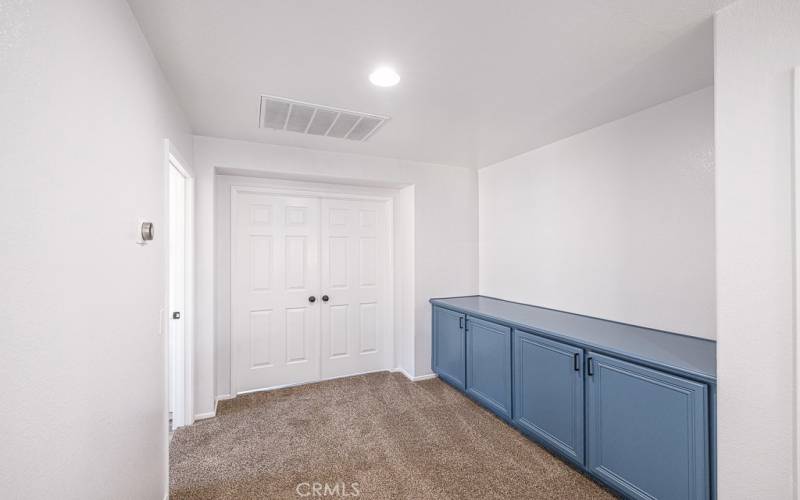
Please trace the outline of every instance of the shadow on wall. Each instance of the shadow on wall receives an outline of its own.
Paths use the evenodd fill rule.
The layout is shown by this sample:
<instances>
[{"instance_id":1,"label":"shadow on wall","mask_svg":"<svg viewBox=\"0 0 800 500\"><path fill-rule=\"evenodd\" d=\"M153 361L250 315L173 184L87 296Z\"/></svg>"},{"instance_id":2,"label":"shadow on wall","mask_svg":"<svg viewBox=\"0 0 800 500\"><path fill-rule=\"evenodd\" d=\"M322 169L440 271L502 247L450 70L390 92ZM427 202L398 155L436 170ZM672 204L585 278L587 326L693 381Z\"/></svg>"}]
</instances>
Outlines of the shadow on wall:
<instances>
[{"instance_id":1,"label":"shadow on wall","mask_svg":"<svg viewBox=\"0 0 800 500\"><path fill-rule=\"evenodd\" d=\"M598 80L584 96L553 112L545 119L538 120L531 132L524 138L539 137L537 145L526 142L516 145L519 154L526 152L643 110L653 106L710 86L714 84L714 43L713 18L687 30L645 60L637 62L626 71L605 80ZM591 123L591 127L576 129L574 123Z\"/></svg>"}]
</instances>

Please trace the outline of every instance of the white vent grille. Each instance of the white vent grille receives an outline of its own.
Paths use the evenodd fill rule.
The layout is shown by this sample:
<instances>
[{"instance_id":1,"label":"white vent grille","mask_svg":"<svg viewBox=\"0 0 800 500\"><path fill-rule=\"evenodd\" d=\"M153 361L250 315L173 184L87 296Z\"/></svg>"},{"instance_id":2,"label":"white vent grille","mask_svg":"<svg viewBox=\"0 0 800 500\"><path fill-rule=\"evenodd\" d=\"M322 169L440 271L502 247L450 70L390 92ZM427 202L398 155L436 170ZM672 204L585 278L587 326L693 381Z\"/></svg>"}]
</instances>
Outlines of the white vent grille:
<instances>
[{"instance_id":1,"label":"white vent grille","mask_svg":"<svg viewBox=\"0 0 800 500\"><path fill-rule=\"evenodd\" d=\"M259 124L260 128L266 128L289 131L336 138L342 138L357 141L367 141L390 117L364 113L307 103L280 97L262 95L260 101Z\"/></svg>"}]
</instances>

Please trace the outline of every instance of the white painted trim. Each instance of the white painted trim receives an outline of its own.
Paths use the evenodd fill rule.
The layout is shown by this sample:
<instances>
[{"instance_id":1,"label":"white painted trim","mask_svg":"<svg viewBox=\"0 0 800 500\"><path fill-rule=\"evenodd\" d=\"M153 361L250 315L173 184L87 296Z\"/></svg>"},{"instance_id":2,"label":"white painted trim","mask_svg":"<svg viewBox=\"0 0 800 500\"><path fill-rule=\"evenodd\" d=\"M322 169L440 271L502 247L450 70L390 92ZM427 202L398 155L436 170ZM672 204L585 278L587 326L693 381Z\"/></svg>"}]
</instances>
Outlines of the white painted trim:
<instances>
[{"instance_id":1,"label":"white painted trim","mask_svg":"<svg viewBox=\"0 0 800 500\"><path fill-rule=\"evenodd\" d=\"M380 201L386 204L386 226L388 251L386 295L389 305L384 323L384 330L390 332L388 338L384 339L385 353L384 368L376 371L391 371L388 367L393 365L396 359L395 348L394 313L395 306L394 285L394 239L394 197L386 194L375 195L363 194L363 191L371 191L370 187L352 186L331 183L329 188L323 183L298 182L292 182L297 187L283 187L264 185L257 186L238 184L230 185L230 220L231 224L230 251L231 256L235 255L234 225L237 218L237 204L239 195L247 193L327 199ZM232 268L230 274L231 302L230 307L231 313L229 329L231 342L230 355L230 392L237 395L304 384L295 384L244 391L237 390L235 350L233 346L233 310L233 281L235 273ZM347 188L362 192L346 192ZM320 378L319 382L333 379ZM321 356L319 371L321 375ZM363 373L348 375L355 376Z\"/></svg>"},{"instance_id":2,"label":"white painted trim","mask_svg":"<svg viewBox=\"0 0 800 500\"><path fill-rule=\"evenodd\" d=\"M794 366L794 381L795 385L794 392L794 441L793 466L794 472L793 476L794 499L798 498L800 494L800 392L800 341L800 332L798 315L800 315L800 201L797 197L800 197L800 67L796 67L793 73L793 134L794 138L793 145L793 200L794 236L793 243L794 261L793 286L794 299L793 322L795 355Z\"/></svg>"},{"instance_id":3,"label":"white painted trim","mask_svg":"<svg viewBox=\"0 0 800 500\"><path fill-rule=\"evenodd\" d=\"M179 170L184 174L184 177L190 178L188 177L194 178L194 173L191 164L187 161L185 159L180 152L169 139L165 139L165 144L167 159L171 156L176 161L179 166Z\"/></svg>"},{"instance_id":4,"label":"white painted trim","mask_svg":"<svg viewBox=\"0 0 800 500\"><path fill-rule=\"evenodd\" d=\"M185 246L186 250L186 274L185 314L186 312L184 367L185 376L184 393L184 405L186 418L183 424L190 425L194 422L194 360L196 325L195 298L195 277L196 273L195 258L195 178L191 176L186 178L186 242Z\"/></svg>"},{"instance_id":5,"label":"white painted trim","mask_svg":"<svg viewBox=\"0 0 800 500\"><path fill-rule=\"evenodd\" d=\"M185 269L184 326L184 337L180 349L183 367L176 396L180 409L173 416L173 424L175 428L192 424L194 420L194 365L193 361L195 328L195 306L194 302L195 272L195 181L191 166L169 139L164 139L164 158L166 182L166 208L165 225L167 230L163 233L169 235L169 176L170 168L174 168L183 175L186 181L185 188L185 258L184 265ZM169 279L167 275L166 283L165 309L167 313L165 317L168 323L170 317L169 310ZM169 247L167 243L165 250L167 256L166 260L169 264ZM169 336L169 329L167 325L164 330ZM167 265L167 274L169 273L169 265Z\"/></svg>"},{"instance_id":6,"label":"white painted trim","mask_svg":"<svg viewBox=\"0 0 800 500\"><path fill-rule=\"evenodd\" d=\"M412 376L402 368L397 368L392 371L394 372L398 372L404 375L408 379L413 382L416 382L433 379L438 377L438 375L434 373L417 376Z\"/></svg>"},{"instance_id":7,"label":"white painted trim","mask_svg":"<svg viewBox=\"0 0 800 500\"><path fill-rule=\"evenodd\" d=\"M234 321L236 308L234 306L234 297L236 288L234 286L234 256L237 255L236 250L235 224L238 219L238 201L239 191L232 186L230 193L230 204L229 237L228 245L230 257L228 283L230 291L229 299L228 335L229 353L228 351L229 373L229 393L235 395L237 394L238 381L236 365L236 359L234 343ZM216 294L216 285L215 287L215 296Z\"/></svg>"},{"instance_id":8,"label":"white painted trim","mask_svg":"<svg viewBox=\"0 0 800 500\"><path fill-rule=\"evenodd\" d=\"M219 398L215 401L214 410L210 412L208 412L196 414L194 416L194 420L202 420L211 418L216 417L217 414L218 404L220 400Z\"/></svg>"},{"instance_id":9,"label":"white painted trim","mask_svg":"<svg viewBox=\"0 0 800 500\"><path fill-rule=\"evenodd\" d=\"M236 395L225 394L227 395L220 395L215 398L215 403L213 412L207 412L194 415L193 420L201 420L215 417L217 415L218 407L218 402L228 400L235 399Z\"/></svg>"},{"instance_id":10,"label":"white painted trim","mask_svg":"<svg viewBox=\"0 0 800 500\"><path fill-rule=\"evenodd\" d=\"M312 188L294 188L263 186L231 185L232 194L235 191L239 193L271 194L285 196L354 200L392 201L394 197L382 195L367 195L359 193L347 193L335 188L349 187L361 190L369 190L360 186L348 186L340 184L331 184L331 190L327 190L319 187L319 183Z\"/></svg>"}]
</instances>

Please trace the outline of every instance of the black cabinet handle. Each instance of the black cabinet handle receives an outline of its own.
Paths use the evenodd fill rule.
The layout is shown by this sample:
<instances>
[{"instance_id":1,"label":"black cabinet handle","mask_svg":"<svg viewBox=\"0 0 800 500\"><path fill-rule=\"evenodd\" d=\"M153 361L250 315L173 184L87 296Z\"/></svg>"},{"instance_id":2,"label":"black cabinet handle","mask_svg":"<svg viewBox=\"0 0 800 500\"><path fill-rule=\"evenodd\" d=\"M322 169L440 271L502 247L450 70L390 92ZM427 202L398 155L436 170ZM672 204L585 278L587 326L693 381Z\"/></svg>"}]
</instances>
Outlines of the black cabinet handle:
<instances>
[{"instance_id":1,"label":"black cabinet handle","mask_svg":"<svg viewBox=\"0 0 800 500\"><path fill-rule=\"evenodd\" d=\"M310 296L309 295L308 300L310 303L314 303L316 301L316 297L314 296Z\"/></svg>"},{"instance_id":2,"label":"black cabinet handle","mask_svg":"<svg viewBox=\"0 0 800 500\"><path fill-rule=\"evenodd\" d=\"M580 371L580 362L579 357L580 359L580 354L578 353L574 353L574 370L576 371Z\"/></svg>"},{"instance_id":3,"label":"black cabinet handle","mask_svg":"<svg viewBox=\"0 0 800 500\"><path fill-rule=\"evenodd\" d=\"M461 316L459 318L459 328L462 329L464 328L464 318L465 317Z\"/></svg>"},{"instance_id":4,"label":"black cabinet handle","mask_svg":"<svg viewBox=\"0 0 800 500\"><path fill-rule=\"evenodd\" d=\"M588 356L587 361L587 374L588 376L592 376L594 375L593 366L593 358Z\"/></svg>"},{"instance_id":5,"label":"black cabinet handle","mask_svg":"<svg viewBox=\"0 0 800 500\"><path fill-rule=\"evenodd\" d=\"M329 300L329 296L327 295L323 295L322 297L322 301L324 302L328 302Z\"/></svg>"}]
</instances>

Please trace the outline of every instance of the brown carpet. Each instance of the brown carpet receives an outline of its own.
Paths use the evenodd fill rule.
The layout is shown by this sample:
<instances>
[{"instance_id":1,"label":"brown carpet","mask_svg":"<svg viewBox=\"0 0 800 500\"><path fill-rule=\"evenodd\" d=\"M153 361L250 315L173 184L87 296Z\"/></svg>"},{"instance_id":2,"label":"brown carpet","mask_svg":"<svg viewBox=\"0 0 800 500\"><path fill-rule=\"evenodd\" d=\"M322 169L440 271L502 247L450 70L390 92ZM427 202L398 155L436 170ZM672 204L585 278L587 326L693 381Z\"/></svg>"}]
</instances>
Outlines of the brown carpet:
<instances>
[{"instance_id":1,"label":"brown carpet","mask_svg":"<svg viewBox=\"0 0 800 500\"><path fill-rule=\"evenodd\" d=\"M170 447L170 497L174 499L279 499L355 497L369 499L577 499L614 498L612 495L438 379L412 383L400 374L383 372L239 397L219 403L218 416L176 431ZM319 483L319 495L314 495L314 483Z\"/></svg>"}]
</instances>

